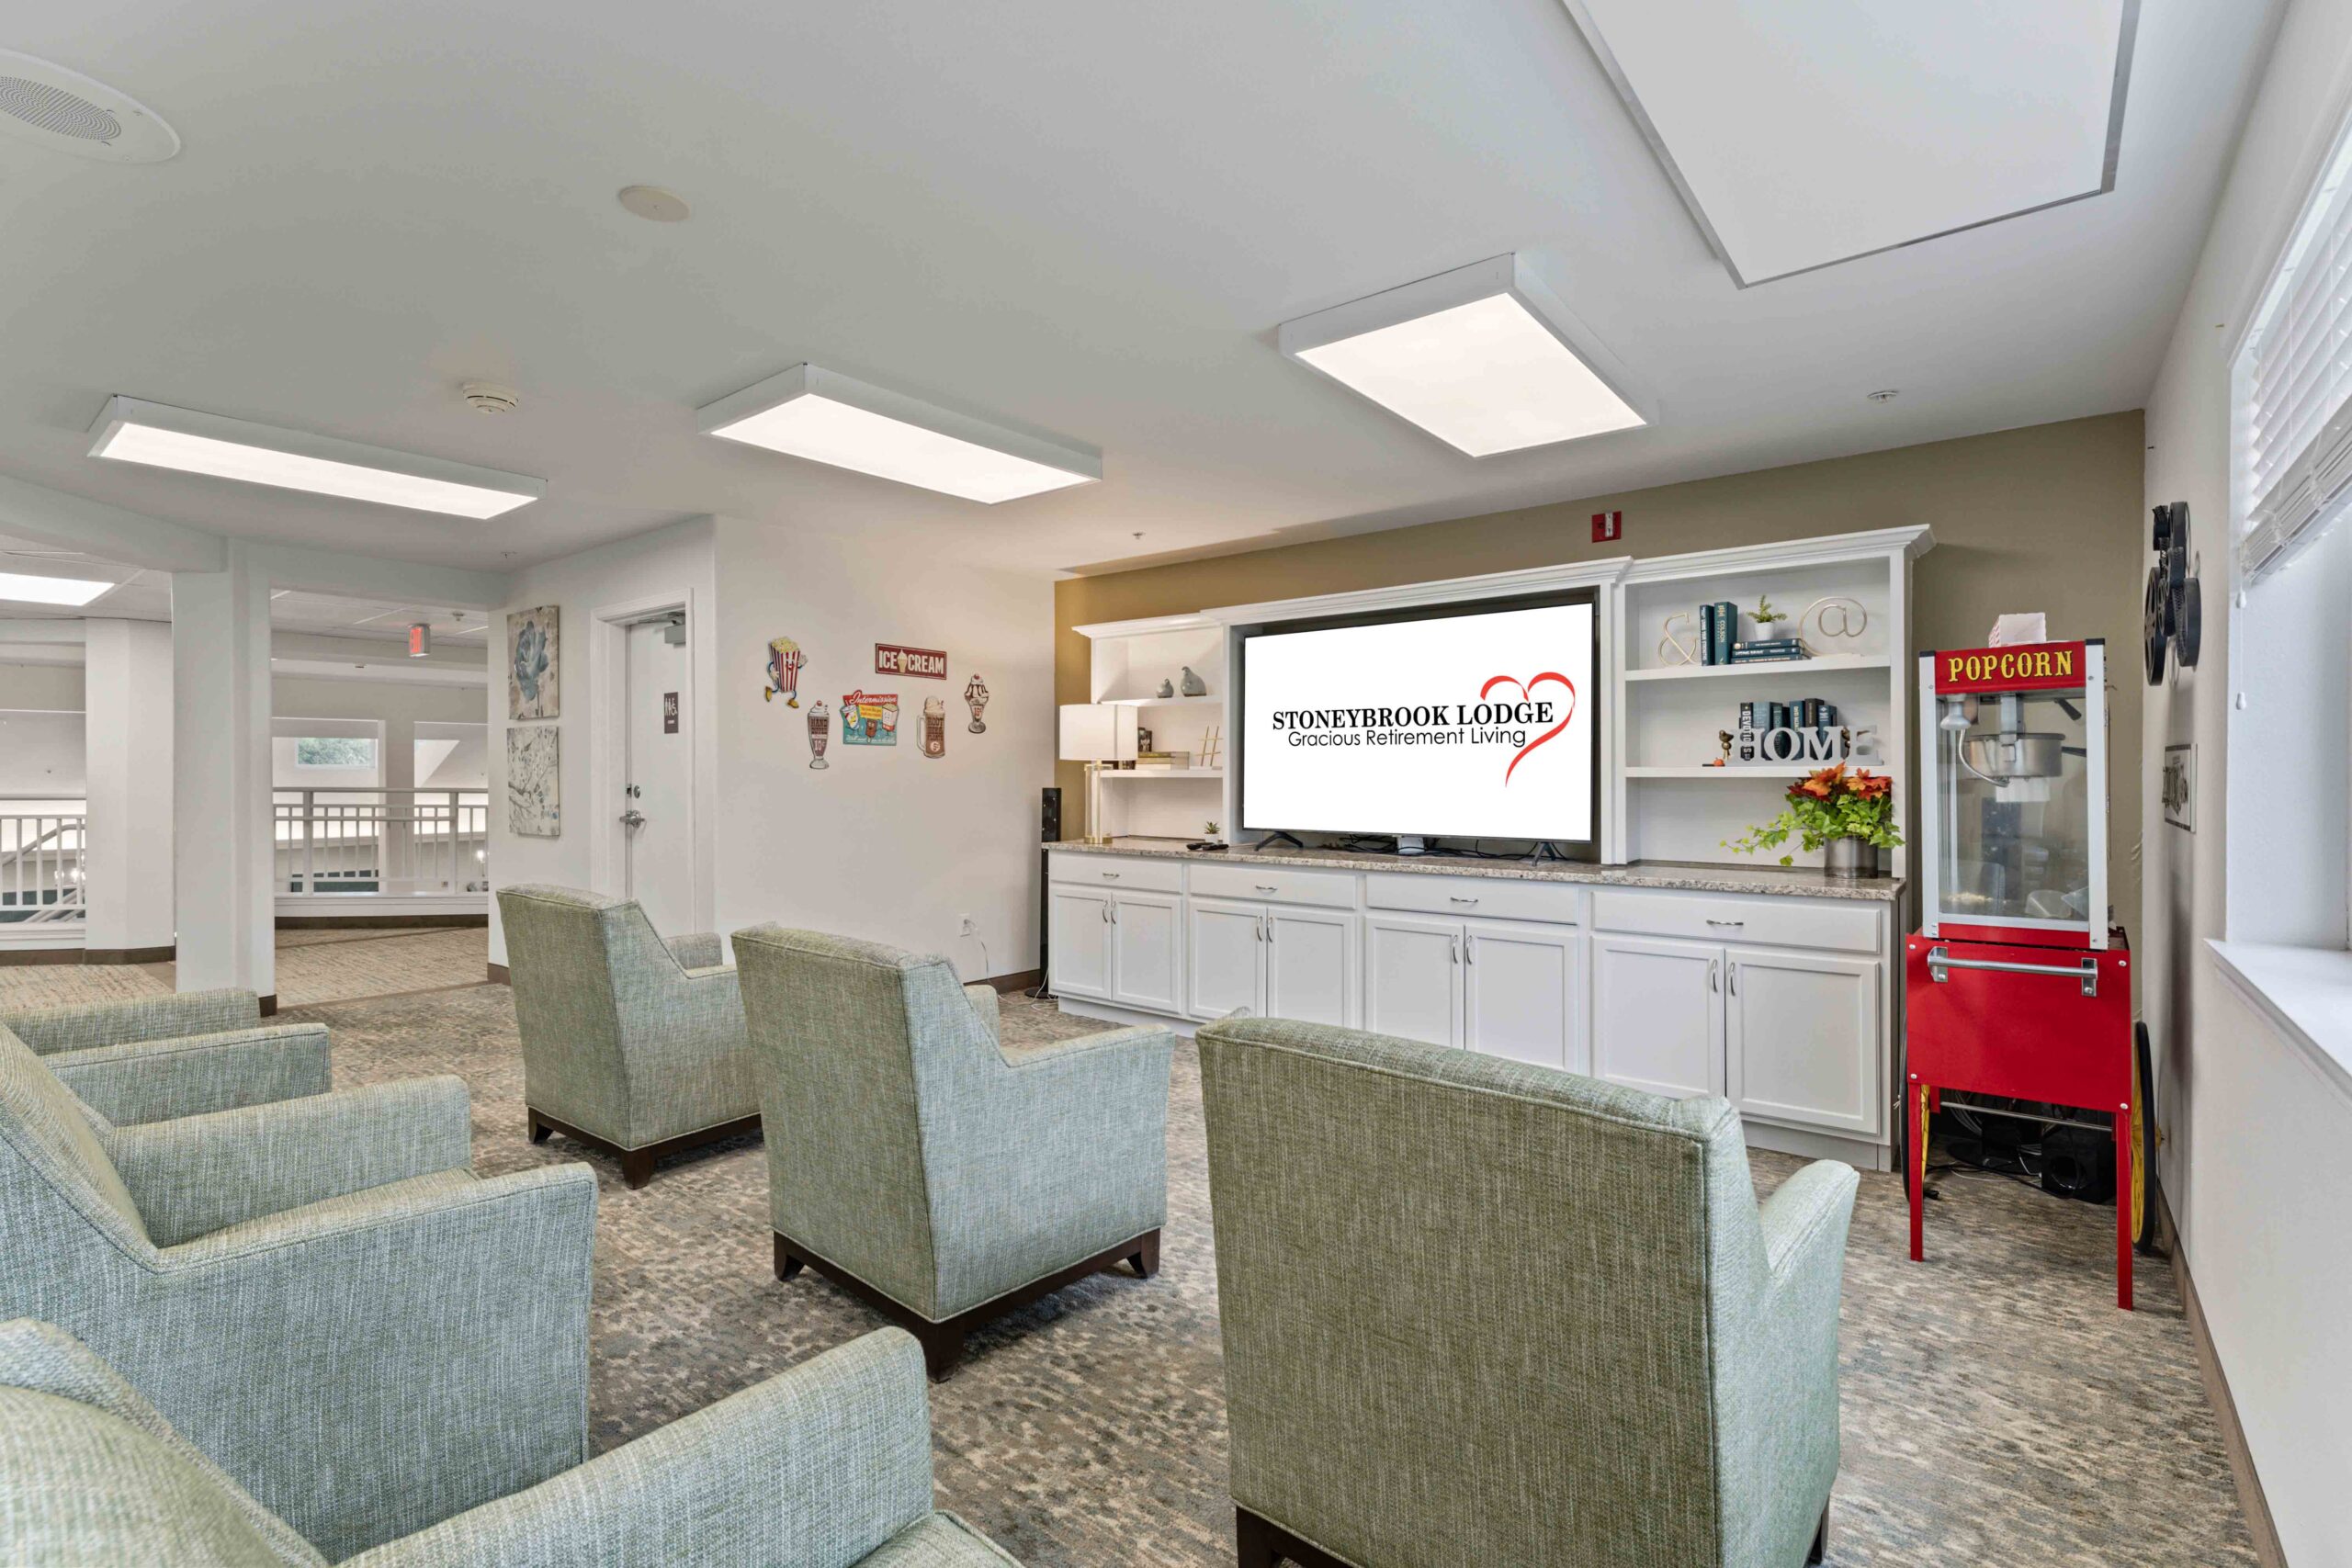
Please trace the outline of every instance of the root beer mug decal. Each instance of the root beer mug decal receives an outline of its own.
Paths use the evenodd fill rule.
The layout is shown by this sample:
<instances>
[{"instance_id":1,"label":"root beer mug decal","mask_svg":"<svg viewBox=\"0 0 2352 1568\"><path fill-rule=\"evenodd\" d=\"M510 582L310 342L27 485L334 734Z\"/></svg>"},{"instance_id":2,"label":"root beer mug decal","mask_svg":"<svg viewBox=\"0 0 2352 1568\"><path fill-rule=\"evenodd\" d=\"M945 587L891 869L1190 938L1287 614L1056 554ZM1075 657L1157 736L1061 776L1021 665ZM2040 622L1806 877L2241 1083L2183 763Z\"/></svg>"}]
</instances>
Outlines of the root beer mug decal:
<instances>
[{"instance_id":1,"label":"root beer mug decal","mask_svg":"<svg viewBox=\"0 0 2352 1568\"><path fill-rule=\"evenodd\" d=\"M927 758L944 757L945 748L945 699L939 697L928 697L923 700L920 745L922 754Z\"/></svg>"}]
</instances>

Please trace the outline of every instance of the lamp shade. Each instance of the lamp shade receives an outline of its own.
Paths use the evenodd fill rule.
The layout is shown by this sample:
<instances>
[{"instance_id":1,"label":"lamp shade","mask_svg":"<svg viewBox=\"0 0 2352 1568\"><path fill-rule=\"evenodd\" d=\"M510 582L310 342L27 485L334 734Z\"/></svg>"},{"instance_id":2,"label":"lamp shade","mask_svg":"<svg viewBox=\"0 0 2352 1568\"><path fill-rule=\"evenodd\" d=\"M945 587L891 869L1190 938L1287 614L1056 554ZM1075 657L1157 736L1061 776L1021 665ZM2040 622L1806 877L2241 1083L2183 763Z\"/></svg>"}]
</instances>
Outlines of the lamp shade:
<instances>
[{"instance_id":1,"label":"lamp shade","mask_svg":"<svg viewBox=\"0 0 2352 1568\"><path fill-rule=\"evenodd\" d=\"M1066 761L1103 762L1136 761L1138 752L1136 710L1133 705L1111 704L1062 705L1059 708L1059 759Z\"/></svg>"}]
</instances>

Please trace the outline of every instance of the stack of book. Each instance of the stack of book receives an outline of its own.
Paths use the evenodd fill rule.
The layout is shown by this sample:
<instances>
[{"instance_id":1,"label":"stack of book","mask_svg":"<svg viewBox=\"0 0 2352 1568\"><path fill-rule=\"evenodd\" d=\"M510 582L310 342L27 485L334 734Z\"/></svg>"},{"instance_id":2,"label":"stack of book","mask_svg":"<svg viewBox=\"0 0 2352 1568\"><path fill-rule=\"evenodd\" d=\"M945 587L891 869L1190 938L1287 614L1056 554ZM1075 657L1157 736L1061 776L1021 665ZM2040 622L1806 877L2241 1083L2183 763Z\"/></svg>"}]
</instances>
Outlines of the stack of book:
<instances>
[{"instance_id":1,"label":"stack of book","mask_svg":"<svg viewBox=\"0 0 2352 1568\"><path fill-rule=\"evenodd\" d=\"M1789 637L1736 643L1729 652L1728 661L1736 664L1781 661L1808 658L1800 637Z\"/></svg>"},{"instance_id":2,"label":"stack of book","mask_svg":"<svg viewBox=\"0 0 2352 1568\"><path fill-rule=\"evenodd\" d=\"M1189 769L1193 763L1191 751L1154 750L1139 752L1135 762L1138 771L1159 770L1179 770Z\"/></svg>"}]
</instances>

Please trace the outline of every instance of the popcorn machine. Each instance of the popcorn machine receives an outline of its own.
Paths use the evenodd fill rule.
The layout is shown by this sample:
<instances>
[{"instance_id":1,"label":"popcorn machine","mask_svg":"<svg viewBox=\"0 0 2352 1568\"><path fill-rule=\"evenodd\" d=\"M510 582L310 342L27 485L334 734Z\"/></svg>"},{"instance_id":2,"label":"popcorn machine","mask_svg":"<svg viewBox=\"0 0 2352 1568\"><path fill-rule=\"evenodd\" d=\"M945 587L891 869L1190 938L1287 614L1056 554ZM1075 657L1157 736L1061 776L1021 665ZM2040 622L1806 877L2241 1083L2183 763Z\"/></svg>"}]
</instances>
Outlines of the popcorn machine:
<instances>
[{"instance_id":1,"label":"popcorn machine","mask_svg":"<svg viewBox=\"0 0 2352 1568\"><path fill-rule=\"evenodd\" d=\"M2129 1310L2144 1171L2134 1167L2140 1124L2126 934L2111 923L2108 877L2108 722L2103 644L2094 640L1925 653L1920 656L1922 925L1905 942L1907 1026L1905 1097L1912 1258L1922 1258L1928 1116L1945 1092L2007 1098L2085 1112L2115 1133L2118 1304Z\"/></svg>"}]
</instances>

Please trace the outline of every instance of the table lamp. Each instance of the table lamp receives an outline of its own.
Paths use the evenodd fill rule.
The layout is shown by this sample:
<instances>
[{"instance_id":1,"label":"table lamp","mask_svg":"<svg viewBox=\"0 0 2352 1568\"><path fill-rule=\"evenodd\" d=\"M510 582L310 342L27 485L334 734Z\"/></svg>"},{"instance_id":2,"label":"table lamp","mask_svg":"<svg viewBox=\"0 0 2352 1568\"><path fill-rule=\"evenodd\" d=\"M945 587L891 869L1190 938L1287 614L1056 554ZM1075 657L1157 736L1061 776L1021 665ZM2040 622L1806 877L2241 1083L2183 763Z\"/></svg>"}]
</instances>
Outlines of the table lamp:
<instances>
[{"instance_id":1,"label":"table lamp","mask_svg":"<svg viewBox=\"0 0 2352 1568\"><path fill-rule=\"evenodd\" d=\"M1105 762L1134 761L1137 755L1137 710L1131 705L1096 703L1059 705L1059 759L1086 763L1087 844L1099 846L1110 842L1102 831L1098 783L1101 765Z\"/></svg>"}]
</instances>

